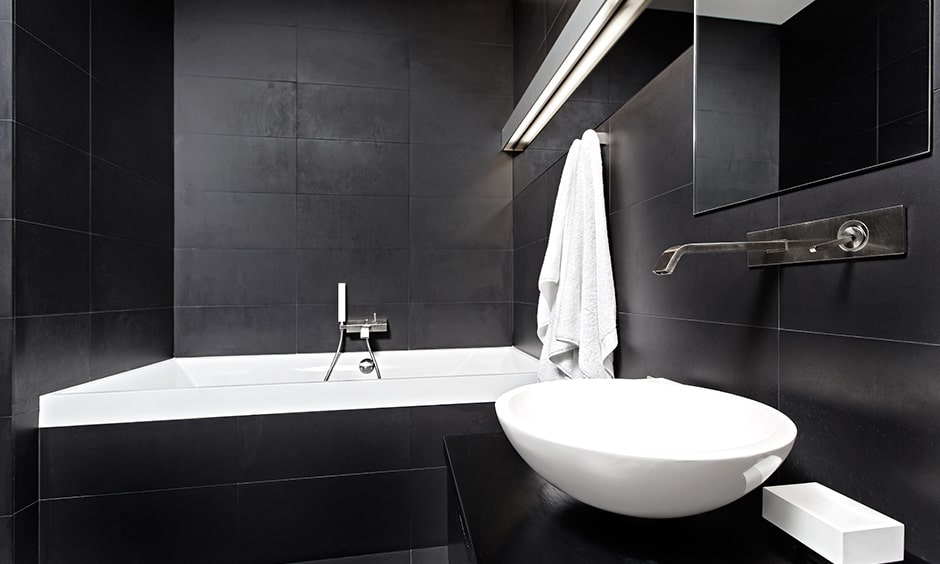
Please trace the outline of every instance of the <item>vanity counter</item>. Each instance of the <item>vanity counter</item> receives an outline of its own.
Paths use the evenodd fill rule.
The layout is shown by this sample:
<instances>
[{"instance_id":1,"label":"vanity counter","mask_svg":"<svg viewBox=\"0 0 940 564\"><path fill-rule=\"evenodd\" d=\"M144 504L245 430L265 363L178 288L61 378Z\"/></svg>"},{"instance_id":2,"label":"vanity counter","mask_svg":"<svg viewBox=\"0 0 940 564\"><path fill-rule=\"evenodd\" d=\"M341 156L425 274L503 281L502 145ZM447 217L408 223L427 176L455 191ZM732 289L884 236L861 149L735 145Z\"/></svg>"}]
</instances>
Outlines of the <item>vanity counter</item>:
<instances>
[{"instance_id":1,"label":"vanity counter","mask_svg":"<svg viewBox=\"0 0 940 564\"><path fill-rule=\"evenodd\" d=\"M682 563L801 564L826 561L766 521L761 516L760 489L725 507L705 514L677 519L653 520L621 516L590 507L570 497L541 478L520 458L502 433L479 435L451 436L444 439L448 473L448 535L450 564L652 564ZM907 559L914 564L921 560Z\"/></svg>"}]
</instances>

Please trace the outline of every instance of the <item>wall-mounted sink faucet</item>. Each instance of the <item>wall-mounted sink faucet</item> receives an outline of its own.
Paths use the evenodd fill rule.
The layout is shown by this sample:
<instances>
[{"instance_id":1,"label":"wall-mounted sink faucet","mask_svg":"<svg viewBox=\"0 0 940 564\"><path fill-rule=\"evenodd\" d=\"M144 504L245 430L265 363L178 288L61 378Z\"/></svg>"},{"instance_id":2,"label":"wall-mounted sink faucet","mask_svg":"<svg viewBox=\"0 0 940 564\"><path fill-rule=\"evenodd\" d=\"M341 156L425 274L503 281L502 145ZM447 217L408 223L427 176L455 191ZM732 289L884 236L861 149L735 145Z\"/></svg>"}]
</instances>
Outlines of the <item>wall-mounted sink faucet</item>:
<instances>
[{"instance_id":1,"label":"wall-mounted sink faucet","mask_svg":"<svg viewBox=\"0 0 940 564\"><path fill-rule=\"evenodd\" d=\"M745 242L690 243L671 247L664 251L654 267L653 272L658 275L668 275L673 273L680 259L687 254L723 253L744 251L748 253L748 266L752 267L902 255L906 253L906 216L903 205L817 220L749 233Z\"/></svg>"}]
</instances>

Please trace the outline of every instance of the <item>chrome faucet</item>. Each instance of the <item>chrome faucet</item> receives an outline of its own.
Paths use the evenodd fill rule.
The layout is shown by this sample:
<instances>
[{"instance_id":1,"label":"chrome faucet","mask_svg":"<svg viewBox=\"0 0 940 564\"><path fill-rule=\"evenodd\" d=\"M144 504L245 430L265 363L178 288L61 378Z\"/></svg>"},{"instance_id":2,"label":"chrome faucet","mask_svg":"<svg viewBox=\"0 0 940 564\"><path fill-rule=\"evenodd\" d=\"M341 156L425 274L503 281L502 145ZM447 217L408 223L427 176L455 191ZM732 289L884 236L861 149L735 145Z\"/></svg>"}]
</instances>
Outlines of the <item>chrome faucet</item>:
<instances>
[{"instance_id":1,"label":"chrome faucet","mask_svg":"<svg viewBox=\"0 0 940 564\"><path fill-rule=\"evenodd\" d=\"M672 274L681 258L686 254L723 253L743 251L786 252L791 242L787 240L773 240L769 241L724 242L706 243L692 243L670 247L663 252L655 266L653 272L658 275L668 275Z\"/></svg>"},{"instance_id":2,"label":"chrome faucet","mask_svg":"<svg viewBox=\"0 0 940 564\"><path fill-rule=\"evenodd\" d=\"M370 343L369 338L372 333L380 333L388 331L388 322L387 318L378 318L375 312L372 319L367 318L344 321L339 322L339 340L337 348L327 373L323 382L329 381L336 364L341 353L344 340L344 336L348 333L356 335L365 341L370 357L371 365L374 369L378 379L381 379L381 373ZM372 371L371 369L367 371L362 370L362 363L360 363L360 371L366 374Z\"/></svg>"},{"instance_id":3,"label":"chrome faucet","mask_svg":"<svg viewBox=\"0 0 940 564\"><path fill-rule=\"evenodd\" d=\"M653 270L656 275L671 275L681 258L687 254L747 252L749 268L777 265L797 264L904 255L907 249L906 234L906 215L903 205L821 219L747 233L746 241L736 242L692 243L670 247L661 254Z\"/></svg>"}]
</instances>

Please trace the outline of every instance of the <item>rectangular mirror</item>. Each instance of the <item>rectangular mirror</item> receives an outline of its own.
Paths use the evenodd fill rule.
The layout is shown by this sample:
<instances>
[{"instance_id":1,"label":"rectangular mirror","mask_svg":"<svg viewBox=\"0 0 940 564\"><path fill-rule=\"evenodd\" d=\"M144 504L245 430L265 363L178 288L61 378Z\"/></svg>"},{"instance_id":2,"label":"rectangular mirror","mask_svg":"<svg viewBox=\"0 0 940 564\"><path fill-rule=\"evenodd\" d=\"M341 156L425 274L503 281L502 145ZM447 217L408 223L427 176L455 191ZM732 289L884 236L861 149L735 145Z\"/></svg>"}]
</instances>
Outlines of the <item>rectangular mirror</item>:
<instances>
[{"instance_id":1,"label":"rectangular mirror","mask_svg":"<svg viewBox=\"0 0 940 564\"><path fill-rule=\"evenodd\" d=\"M931 0L697 0L695 40L695 103L694 213L701 213L882 166L929 153L931 136Z\"/></svg>"}]
</instances>

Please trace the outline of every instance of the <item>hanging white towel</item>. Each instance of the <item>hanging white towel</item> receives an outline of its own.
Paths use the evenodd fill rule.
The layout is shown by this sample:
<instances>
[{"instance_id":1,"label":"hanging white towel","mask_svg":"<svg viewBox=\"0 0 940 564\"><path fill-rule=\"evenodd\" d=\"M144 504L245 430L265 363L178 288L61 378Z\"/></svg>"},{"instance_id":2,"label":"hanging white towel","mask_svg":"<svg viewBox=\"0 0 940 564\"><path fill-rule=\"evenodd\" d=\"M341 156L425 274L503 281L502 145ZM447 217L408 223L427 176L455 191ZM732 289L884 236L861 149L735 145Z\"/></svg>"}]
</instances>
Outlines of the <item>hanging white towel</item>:
<instances>
[{"instance_id":1,"label":"hanging white towel","mask_svg":"<svg viewBox=\"0 0 940 564\"><path fill-rule=\"evenodd\" d=\"M595 132L588 129L579 141L573 143L564 167L553 217L545 259L539 278L538 335L543 343L538 376L541 381L563 378L613 378L613 353L618 343L616 328L616 304L606 225L603 178L599 141Z\"/></svg>"}]
</instances>

